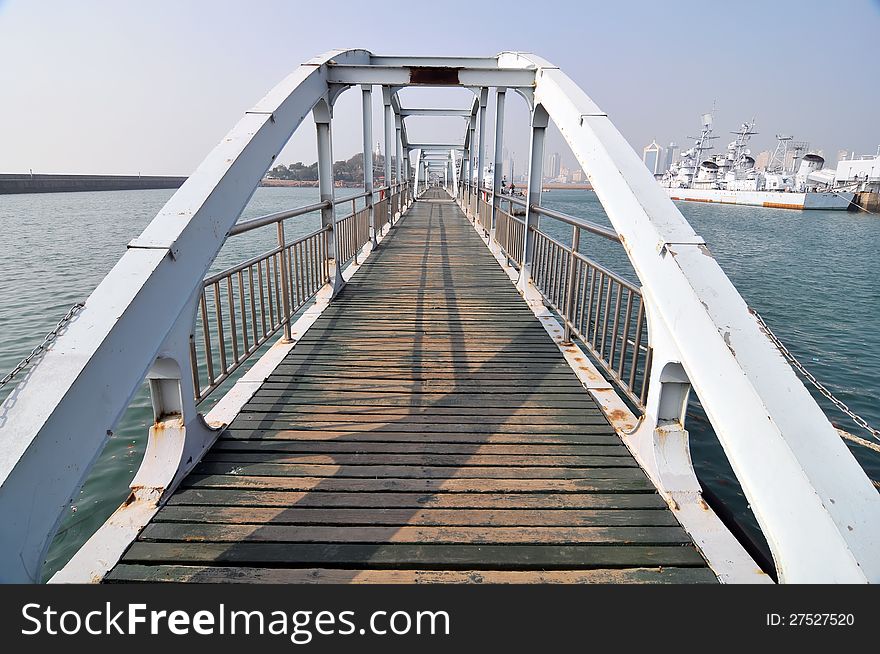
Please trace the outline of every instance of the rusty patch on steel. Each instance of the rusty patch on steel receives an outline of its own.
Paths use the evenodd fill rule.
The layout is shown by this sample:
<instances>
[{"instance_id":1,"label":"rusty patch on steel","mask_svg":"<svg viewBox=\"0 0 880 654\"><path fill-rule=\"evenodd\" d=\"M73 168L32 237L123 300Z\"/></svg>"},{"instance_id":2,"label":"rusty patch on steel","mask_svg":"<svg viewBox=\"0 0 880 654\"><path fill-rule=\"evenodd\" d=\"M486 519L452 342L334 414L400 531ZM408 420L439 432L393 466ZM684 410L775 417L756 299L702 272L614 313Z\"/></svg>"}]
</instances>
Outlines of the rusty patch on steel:
<instances>
[{"instance_id":1,"label":"rusty patch on steel","mask_svg":"<svg viewBox=\"0 0 880 654\"><path fill-rule=\"evenodd\" d=\"M624 420L628 418L628 412L624 410L620 409L613 409L608 415L608 419L612 422L619 422Z\"/></svg>"},{"instance_id":2,"label":"rusty patch on steel","mask_svg":"<svg viewBox=\"0 0 880 654\"><path fill-rule=\"evenodd\" d=\"M422 85L459 85L459 79L458 68L448 67L435 67L410 67L410 83Z\"/></svg>"}]
</instances>

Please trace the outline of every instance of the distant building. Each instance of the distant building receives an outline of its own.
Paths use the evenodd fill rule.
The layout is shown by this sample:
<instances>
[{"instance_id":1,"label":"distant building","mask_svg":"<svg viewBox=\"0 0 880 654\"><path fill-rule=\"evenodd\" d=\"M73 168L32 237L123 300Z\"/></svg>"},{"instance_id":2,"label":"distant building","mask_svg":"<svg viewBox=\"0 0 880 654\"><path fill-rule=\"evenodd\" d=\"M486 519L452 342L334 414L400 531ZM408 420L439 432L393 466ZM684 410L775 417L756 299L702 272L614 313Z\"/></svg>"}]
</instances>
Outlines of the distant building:
<instances>
[{"instance_id":1,"label":"distant building","mask_svg":"<svg viewBox=\"0 0 880 654\"><path fill-rule=\"evenodd\" d=\"M507 148L503 148L502 153L502 176L509 182L514 180L514 164L513 153L508 152Z\"/></svg>"},{"instance_id":2,"label":"distant building","mask_svg":"<svg viewBox=\"0 0 880 654\"><path fill-rule=\"evenodd\" d=\"M585 181L584 174L582 170L578 169L578 170L573 171L571 178L573 183L581 183Z\"/></svg>"},{"instance_id":3,"label":"distant building","mask_svg":"<svg viewBox=\"0 0 880 654\"><path fill-rule=\"evenodd\" d=\"M848 159L849 155L849 154L848 150L842 149L838 151L837 156L837 161L843 161Z\"/></svg>"},{"instance_id":4,"label":"distant building","mask_svg":"<svg viewBox=\"0 0 880 654\"><path fill-rule=\"evenodd\" d=\"M654 176L662 174L663 156L663 148L655 141L651 141L653 142L643 149L643 161Z\"/></svg>"},{"instance_id":5,"label":"distant building","mask_svg":"<svg viewBox=\"0 0 880 654\"><path fill-rule=\"evenodd\" d=\"M678 162L679 146L674 142L670 142L666 150L666 155L664 159L663 172L668 171L672 166Z\"/></svg>"},{"instance_id":6,"label":"distant building","mask_svg":"<svg viewBox=\"0 0 880 654\"><path fill-rule=\"evenodd\" d=\"M559 153L552 153L549 158L547 170L545 172L545 177L552 179L559 177L561 166L561 157Z\"/></svg>"},{"instance_id":7,"label":"distant building","mask_svg":"<svg viewBox=\"0 0 880 654\"><path fill-rule=\"evenodd\" d=\"M558 179L563 177L567 178L571 176L571 171L565 166L560 166L560 169L557 175Z\"/></svg>"}]
</instances>

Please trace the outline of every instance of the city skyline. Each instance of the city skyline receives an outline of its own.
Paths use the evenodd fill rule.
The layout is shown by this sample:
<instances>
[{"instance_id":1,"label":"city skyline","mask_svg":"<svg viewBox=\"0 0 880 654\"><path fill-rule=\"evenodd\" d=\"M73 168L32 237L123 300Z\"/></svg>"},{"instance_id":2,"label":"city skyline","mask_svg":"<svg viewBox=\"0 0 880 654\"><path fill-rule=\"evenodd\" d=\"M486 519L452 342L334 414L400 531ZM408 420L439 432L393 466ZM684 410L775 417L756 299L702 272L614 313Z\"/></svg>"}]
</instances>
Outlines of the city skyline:
<instances>
[{"instance_id":1,"label":"city skyline","mask_svg":"<svg viewBox=\"0 0 880 654\"><path fill-rule=\"evenodd\" d=\"M856 0L847 12L827 13L819 2L740 3L754 8L762 16L743 31L741 16L755 13L736 8L689 1L668 6L639 1L637 12L564 0L533 22L526 7L508 6L502 26L492 7L466 5L474 20L490 26L476 45L461 29L453 1L448 11L436 12L396 0L389 3L380 29L362 29L376 18L356 3L341 3L333 30L297 29L297 25L318 25L324 18L322 8L268 1L257 8L230 2L152 3L148 7L97 0L76 3L0 0L0 57L15 64L0 71L5 102L0 105L0 172L159 174L189 174L251 106L301 62L336 46L364 47L376 52L490 55L503 50L530 50L559 66L606 111L637 153L654 138L664 147L672 140L684 147L699 125L699 114L715 106L716 134L723 135L757 113L759 134L752 142L753 153L772 147L775 133L790 133L830 153L843 149L871 155L880 143L880 127L875 119L880 89L865 82L864 70L835 63L854 47L877 53L876 31L880 25L880 1ZM774 26L797 17L797 37L791 44L812 43L811 53L797 60L810 74L792 73L792 87L780 86L776 66L754 66L730 85L722 57L690 57L687 70L658 72L673 45L666 39L658 56L657 34L687 34L694 52L736 37L738 52L751 51L772 59L781 55L767 51L765 44L776 35ZM335 110L341 119L334 133L334 160L348 159L362 148L359 122L351 117L361 109L357 92L343 92ZM522 98L512 97L507 106L508 124L504 142L517 172L525 171L528 154L528 112ZM462 119L410 119L406 121L413 138L460 139L465 128ZM315 161L314 129L308 117L277 160L282 163ZM418 104L421 97L448 97L451 106L469 106L469 91L411 88L401 91L403 105ZM550 127L545 153L559 152L560 167L574 168L576 163L557 129ZM374 138L383 141L378 94L374 92ZM404 28L413 21L430 21L432 31L414 36ZM689 33L688 17L699 13L711 29ZM822 79L822 97L808 93L807 80ZM487 128L490 144L495 97L490 97ZM379 33L386 28L399 37L391 44ZM590 21L557 19L589 13Z\"/></svg>"}]
</instances>

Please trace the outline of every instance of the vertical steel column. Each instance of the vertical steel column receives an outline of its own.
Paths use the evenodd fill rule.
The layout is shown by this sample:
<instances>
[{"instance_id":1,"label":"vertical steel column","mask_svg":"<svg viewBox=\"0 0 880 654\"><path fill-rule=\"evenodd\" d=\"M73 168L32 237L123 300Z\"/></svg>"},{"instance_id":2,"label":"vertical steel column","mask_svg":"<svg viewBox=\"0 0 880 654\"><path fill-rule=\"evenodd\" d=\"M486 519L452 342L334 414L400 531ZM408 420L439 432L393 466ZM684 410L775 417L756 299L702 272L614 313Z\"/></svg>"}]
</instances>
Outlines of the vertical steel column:
<instances>
[{"instance_id":1,"label":"vertical steel column","mask_svg":"<svg viewBox=\"0 0 880 654\"><path fill-rule=\"evenodd\" d=\"M485 164L484 160L485 152L485 132L486 114L488 98L488 88L483 87L480 91L479 104L479 131L478 144L477 167L477 192L475 210L475 215L477 219L485 224L481 209L480 198L484 183L483 172Z\"/></svg>"},{"instance_id":2,"label":"vertical steel column","mask_svg":"<svg viewBox=\"0 0 880 654\"><path fill-rule=\"evenodd\" d=\"M501 187L503 167L503 135L506 89L503 86L496 90L495 128L494 141L494 159L493 192L492 205L490 223L490 232L495 229L497 208L496 204L495 197L501 193Z\"/></svg>"},{"instance_id":3,"label":"vertical steel column","mask_svg":"<svg viewBox=\"0 0 880 654\"><path fill-rule=\"evenodd\" d=\"M455 197L460 197L459 183L459 179L457 167L457 154L455 149L450 149L449 158L450 156L451 175Z\"/></svg>"},{"instance_id":4,"label":"vertical steel column","mask_svg":"<svg viewBox=\"0 0 880 654\"><path fill-rule=\"evenodd\" d=\"M377 247L374 209L373 186L374 182L373 177L372 132L372 85L362 85L363 150L364 182L365 204L368 211L370 239L373 247Z\"/></svg>"},{"instance_id":5,"label":"vertical steel column","mask_svg":"<svg viewBox=\"0 0 880 654\"><path fill-rule=\"evenodd\" d=\"M468 138L468 148L467 152L468 160L468 175L467 179L468 189L467 207L470 209L472 202L472 197L474 193L474 166L476 119L476 112L469 117ZM473 212L471 214L473 218Z\"/></svg>"},{"instance_id":6,"label":"vertical steel column","mask_svg":"<svg viewBox=\"0 0 880 654\"><path fill-rule=\"evenodd\" d=\"M320 100L313 110L313 116L316 124L317 140L318 170L320 201L330 203L329 207L322 208L321 213L322 227L330 227L327 239L327 249L328 263L330 270L330 283L332 287L334 296L342 287L343 283L337 250L337 234L334 202L334 181L332 151L332 137L331 126L332 110L326 100Z\"/></svg>"},{"instance_id":7,"label":"vertical steel column","mask_svg":"<svg viewBox=\"0 0 880 654\"><path fill-rule=\"evenodd\" d=\"M414 192L417 197L419 193L419 176L421 167L422 157L422 149L416 150L415 169L415 175Z\"/></svg>"},{"instance_id":8,"label":"vertical steel column","mask_svg":"<svg viewBox=\"0 0 880 654\"><path fill-rule=\"evenodd\" d=\"M395 115L396 142L397 158L396 165L398 189L398 208L401 215L403 210L403 188L404 178L403 174L404 170L403 165L403 151L401 127L401 116Z\"/></svg>"},{"instance_id":9,"label":"vertical steel column","mask_svg":"<svg viewBox=\"0 0 880 654\"><path fill-rule=\"evenodd\" d=\"M385 120L385 185L387 189L386 193L389 228L390 229L393 217L393 209L391 200L392 174L392 157L395 147L395 126L394 113L391 101L393 91L391 87L383 86L382 88Z\"/></svg>"},{"instance_id":10,"label":"vertical steel column","mask_svg":"<svg viewBox=\"0 0 880 654\"><path fill-rule=\"evenodd\" d=\"M537 104L532 112L530 150L530 159L528 175L528 186L523 243L523 264L520 270L518 285L525 292L531 279L532 269L534 241L533 229L537 229L538 215L532 210L532 206L540 206L543 175L543 165L544 143L549 117L542 105Z\"/></svg>"},{"instance_id":11,"label":"vertical steel column","mask_svg":"<svg viewBox=\"0 0 880 654\"><path fill-rule=\"evenodd\" d=\"M404 198L405 203L408 206L411 193L412 168L411 167L411 151L409 147L405 147L404 150L404 193L405 191Z\"/></svg>"}]
</instances>

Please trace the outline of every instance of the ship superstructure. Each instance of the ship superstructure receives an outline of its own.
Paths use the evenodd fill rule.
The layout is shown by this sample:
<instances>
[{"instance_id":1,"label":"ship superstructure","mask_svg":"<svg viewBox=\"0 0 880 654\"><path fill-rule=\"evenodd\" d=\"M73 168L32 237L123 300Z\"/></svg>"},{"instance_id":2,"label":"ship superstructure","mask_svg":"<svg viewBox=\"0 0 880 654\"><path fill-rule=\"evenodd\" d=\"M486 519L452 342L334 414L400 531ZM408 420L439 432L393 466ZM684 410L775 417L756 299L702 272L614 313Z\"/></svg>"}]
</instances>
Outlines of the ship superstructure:
<instances>
[{"instance_id":1,"label":"ship superstructure","mask_svg":"<svg viewBox=\"0 0 880 654\"><path fill-rule=\"evenodd\" d=\"M724 152L713 155L707 155L712 149L711 141L719 137L713 135L713 115L709 113L702 116L700 136L690 137L695 144L682 152L680 158L662 175L661 182L673 199L796 209L847 209L852 205L853 193L832 190L834 174L824 169L825 160L820 154L809 152L807 143L794 140L791 136L778 134L776 150L764 170L759 170L748 146L750 138L757 133L755 119L742 123Z\"/></svg>"}]
</instances>

